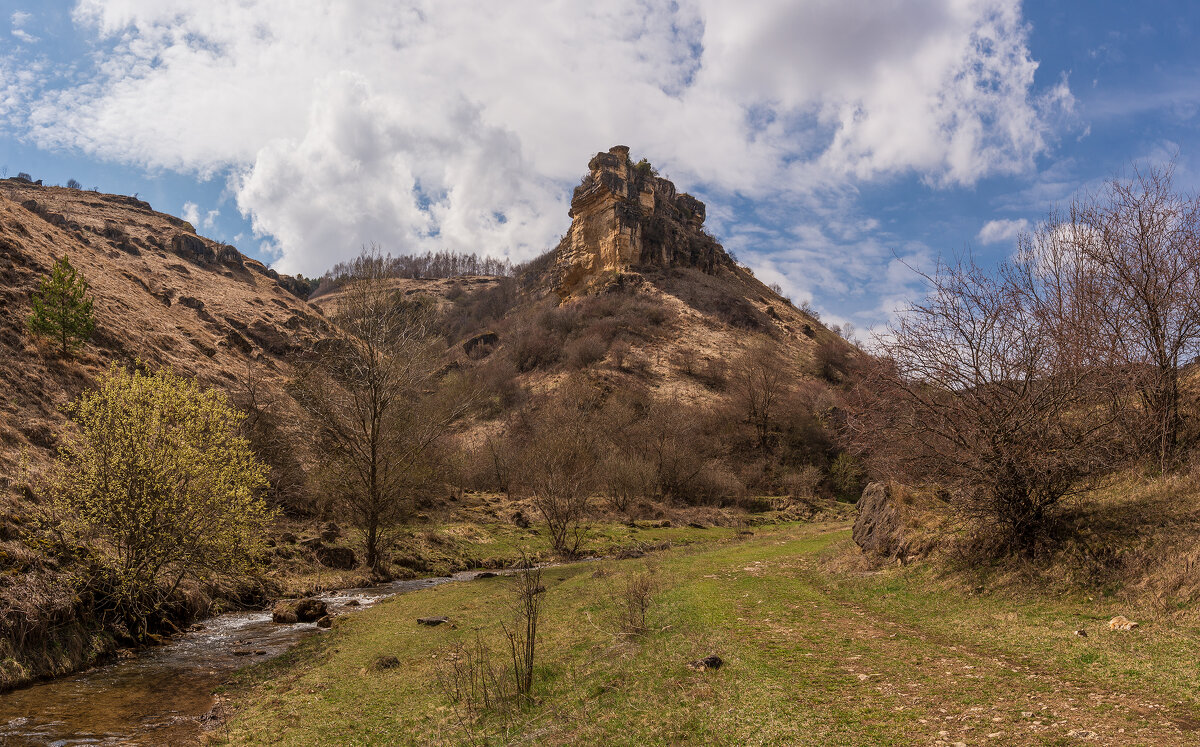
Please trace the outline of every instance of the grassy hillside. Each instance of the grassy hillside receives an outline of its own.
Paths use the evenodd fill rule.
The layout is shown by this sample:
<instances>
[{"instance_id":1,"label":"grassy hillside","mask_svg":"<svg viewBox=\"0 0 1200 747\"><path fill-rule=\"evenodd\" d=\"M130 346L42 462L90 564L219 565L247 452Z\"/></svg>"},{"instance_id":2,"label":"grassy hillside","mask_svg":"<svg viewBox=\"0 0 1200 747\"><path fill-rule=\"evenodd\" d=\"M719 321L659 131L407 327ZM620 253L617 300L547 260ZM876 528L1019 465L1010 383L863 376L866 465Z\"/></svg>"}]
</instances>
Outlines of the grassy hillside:
<instances>
[{"instance_id":1,"label":"grassy hillside","mask_svg":"<svg viewBox=\"0 0 1200 747\"><path fill-rule=\"evenodd\" d=\"M973 590L922 567L867 571L859 566L845 524L785 525L633 560L578 564L549 570L533 703L473 712L452 700L444 683L456 657L478 637L501 657L501 624L512 600L508 581L502 578L419 591L339 620L331 631L274 662L246 670L229 694L233 714L212 735L229 744L803 744L1067 744L1082 740L1144 745L1200 743L1200 711L1193 700L1200 677L1186 653L1200 641L1200 627L1142 610L1115 606L1110 599L1075 596L1051 599ZM625 580L650 568L655 585L647 634L622 636L619 618ZM1133 632L1109 632L1106 620L1121 612L1142 622ZM716 671L691 671L686 664L714 653L726 662ZM425 615L448 615L456 626L421 627L414 620ZM381 656L396 656L396 666L380 670L372 665Z\"/></svg>"}]
</instances>

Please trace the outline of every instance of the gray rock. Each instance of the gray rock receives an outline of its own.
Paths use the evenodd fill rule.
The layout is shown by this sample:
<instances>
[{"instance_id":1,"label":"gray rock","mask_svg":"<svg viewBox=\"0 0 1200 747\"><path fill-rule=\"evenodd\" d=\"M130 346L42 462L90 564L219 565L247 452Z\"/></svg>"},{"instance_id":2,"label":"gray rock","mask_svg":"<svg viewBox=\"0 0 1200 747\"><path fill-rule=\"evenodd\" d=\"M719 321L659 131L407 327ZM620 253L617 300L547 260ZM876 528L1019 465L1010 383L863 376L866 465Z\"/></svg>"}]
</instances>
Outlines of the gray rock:
<instances>
[{"instance_id":1,"label":"gray rock","mask_svg":"<svg viewBox=\"0 0 1200 747\"><path fill-rule=\"evenodd\" d=\"M298 600L283 600L277 603L272 612L272 622L287 624L302 622L314 622L328 614L327 606L324 601L317 599L302 599Z\"/></svg>"},{"instance_id":2,"label":"gray rock","mask_svg":"<svg viewBox=\"0 0 1200 747\"><path fill-rule=\"evenodd\" d=\"M911 553L907 528L903 517L892 498L890 490L886 484L878 482L868 484L857 504L857 513L851 536L865 554L888 559L905 558Z\"/></svg>"}]
</instances>

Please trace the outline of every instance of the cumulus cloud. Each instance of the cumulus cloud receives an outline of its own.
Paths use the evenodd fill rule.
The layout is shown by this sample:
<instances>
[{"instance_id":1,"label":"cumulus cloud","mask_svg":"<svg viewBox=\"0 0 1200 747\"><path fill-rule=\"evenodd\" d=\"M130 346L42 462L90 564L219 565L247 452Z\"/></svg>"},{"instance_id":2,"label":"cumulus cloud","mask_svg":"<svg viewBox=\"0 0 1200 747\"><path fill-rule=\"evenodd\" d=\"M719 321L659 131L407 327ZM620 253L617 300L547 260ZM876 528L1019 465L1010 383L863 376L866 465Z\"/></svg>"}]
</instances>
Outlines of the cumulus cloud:
<instances>
[{"instance_id":1,"label":"cumulus cloud","mask_svg":"<svg viewBox=\"0 0 1200 747\"><path fill-rule=\"evenodd\" d=\"M1019 234L1028 232L1031 223L1026 219L999 219L986 222L977 235L977 239L984 244L993 244L1015 240Z\"/></svg>"},{"instance_id":2,"label":"cumulus cloud","mask_svg":"<svg viewBox=\"0 0 1200 747\"><path fill-rule=\"evenodd\" d=\"M570 187L593 152L617 143L628 144L679 183L707 198L716 217L737 196L819 206L861 182L915 173L932 186L969 185L988 175L1025 171L1047 146L1053 113L1071 104L1066 84L1038 93L1018 0L877 0L869 13L837 0L778 0L733 4L719 0L643 0L470 3L459 0L355 0L298 7L287 0L249 0L235 4L180 0L79 0L73 18L99 42L95 70L73 84L50 86L4 117L42 147L76 149L106 159L227 179L234 199L282 270L313 273L375 241L393 252L446 248L526 259L553 245L565 228ZM876 277L885 277L888 258L869 248ZM871 226L829 237L872 235Z\"/></svg>"},{"instance_id":3,"label":"cumulus cloud","mask_svg":"<svg viewBox=\"0 0 1200 747\"><path fill-rule=\"evenodd\" d=\"M188 201L182 206L180 216L186 221L190 223L194 226L199 223L200 217L199 207L195 202Z\"/></svg>"}]
</instances>

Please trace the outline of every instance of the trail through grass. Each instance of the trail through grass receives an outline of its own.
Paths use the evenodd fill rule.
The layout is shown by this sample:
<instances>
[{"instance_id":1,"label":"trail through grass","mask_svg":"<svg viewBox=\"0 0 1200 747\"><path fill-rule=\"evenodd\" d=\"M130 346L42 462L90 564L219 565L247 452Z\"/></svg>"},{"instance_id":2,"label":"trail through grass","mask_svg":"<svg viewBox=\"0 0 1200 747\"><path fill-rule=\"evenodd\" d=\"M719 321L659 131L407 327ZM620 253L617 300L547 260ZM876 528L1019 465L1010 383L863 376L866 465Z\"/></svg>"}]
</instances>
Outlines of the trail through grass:
<instances>
[{"instance_id":1,"label":"trail through grass","mask_svg":"<svg viewBox=\"0 0 1200 747\"><path fill-rule=\"evenodd\" d=\"M1200 679L1194 656L1200 631L1148 618L1135 633L1108 632L1103 602L1025 599L967 593L921 569L831 574L820 558L843 551L849 535L845 524L785 526L634 560L588 563L549 569L534 703L474 717L452 703L443 684L454 644L481 637L500 654L500 621L507 619L510 596L505 578L443 586L403 596L339 620L333 630L280 659L245 671L226 696L233 715L213 735L234 744L777 744L781 745L1038 744L1200 744L1195 696ZM649 567L658 583L647 634L631 638L619 632L619 592L626 576ZM717 671L694 672L685 665L713 653L727 662ZM422 628L415 618L446 614L456 627ZM395 655L400 666L376 672L370 665L380 655Z\"/></svg>"}]
</instances>

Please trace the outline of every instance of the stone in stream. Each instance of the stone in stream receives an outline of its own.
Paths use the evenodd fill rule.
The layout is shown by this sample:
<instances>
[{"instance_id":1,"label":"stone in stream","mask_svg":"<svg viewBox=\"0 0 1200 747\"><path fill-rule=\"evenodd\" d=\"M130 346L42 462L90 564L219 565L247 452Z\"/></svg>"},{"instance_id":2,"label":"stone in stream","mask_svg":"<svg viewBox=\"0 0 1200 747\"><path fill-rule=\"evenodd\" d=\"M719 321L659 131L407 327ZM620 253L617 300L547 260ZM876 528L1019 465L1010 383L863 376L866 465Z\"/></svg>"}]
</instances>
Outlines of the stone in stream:
<instances>
[{"instance_id":1,"label":"stone in stream","mask_svg":"<svg viewBox=\"0 0 1200 747\"><path fill-rule=\"evenodd\" d=\"M422 617L417 619L418 624L431 627L441 625L450 622L449 618L442 616L432 616L430 617Z\"/></svg>"},{"instance_id":2,"label":"stone in stream","mask_svg":"<svg viewBox=\"0 0 1200 747\"><path fill-rule=\"evenodd\" d=\"M489 571L485 571L476 574L473 578L474 580L478 580L491 578L495 578L499 574Z\"/></svg>"},{"instance_id":3,"label":"stone in stream","mask_svg":"<svg viewBox=\"0 0 1200 747\"><path fill-rule=\"evenodd\" d=\"M332 615L327 614L320 618L316 621L316 625L320 628L330 628L332 625L333 619Z\"/></svg>"},{"instance_id":4,"label":"stone in stream","mask_svg":"<svg viewBox=\"0 0 1200 747\"><path fill-rule=\"evenodd\" d=\"M345 603L345 606L349 607L353 607L360 606L361 602L356 598L352 598Z\"/></svg>"},{"instance_id":5,"label":"stone in stream","mask_svg":"<svg viewBox=\"0 0 1200 747\"><path fill-rule=\"evenodd\" d=\"M272 622L287 624L301 622L313 622L327 615L327 607L325 602L318 599L302 599L298 600L283 600L277 603L272 612Z\"/></svg>"}]
</instances>

